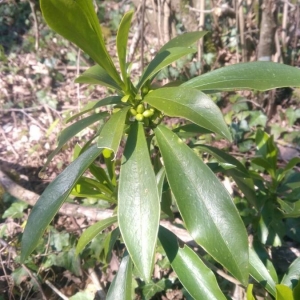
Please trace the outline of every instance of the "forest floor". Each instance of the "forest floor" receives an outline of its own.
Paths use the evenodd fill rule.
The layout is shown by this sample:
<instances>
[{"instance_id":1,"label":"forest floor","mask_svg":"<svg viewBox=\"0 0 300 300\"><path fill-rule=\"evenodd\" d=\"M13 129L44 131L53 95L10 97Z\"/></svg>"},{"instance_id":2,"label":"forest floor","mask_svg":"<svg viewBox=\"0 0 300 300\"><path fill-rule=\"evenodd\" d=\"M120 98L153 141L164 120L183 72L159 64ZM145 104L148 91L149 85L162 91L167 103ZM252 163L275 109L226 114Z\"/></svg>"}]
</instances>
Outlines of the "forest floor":
<instances>
[{"instance_id":1,"label":"forest floor","mask_svg":"<svg viewBox=\"0 0 300 300\"><path fill-rule=\"evenodd\" d=\"M39 173L49 155L56 148L58 135L65 127L64 118L79 111L88 101L100 99L107 95L107 90L101 87L75 84L74 79L92 64L89 58L47 28L38 12L40 38L39 47L35 48L35 31L33 26L23 31L19 28L18 40L1 56L0 75L0 170L9 175L14 181L25 189L40 195L46 187L72 160L74 146L91 137L96 128L89 128L77 135L51 162L46 171L46 179L40 178ZM218 94L218 104L227 118L233 118L239 122L240 110L231 115L234 104L233 100L237 95L249 103L248 110L263 112L252 122L253 127L264 124L267 131L275 135L280 154L279 163L283 165L292 158L300 156L300 89L289 89L260 95L251 92ZM28 279L31 275L16 275L17 265L11 257L12 251L8 256L5 251L8 245L13 246L17 243L30 210L24 210L19 217L10 216L2 219L0 226L0 289L7 291L5 297L0 294L0 299L21 299L21 295L30 299L41 299L39 292L30 294ZM62 274L50 277L55 278L53 283L66 297L70 297L80 290L86 290L90 286L102 286L109 283L118 266L118 258L114 253L109 267L111 272L99 275L100 281L94 279L95 274L82 273L78 276L66 269L52 269ZM231 144L218 140L212 142L220 148L227 148L238 157L255 155L255 149L252 144L248 150L239 151L246 146L245 140L254 132L250 130L243 132L241 139ZM74 232L86 227L91 223L85 218L75 219L71 217L61 216L56 218L54 226L60 231ZM147 27L145 48L147 53L145 60L149 61L158 49L157 36ZM109 2L106 8L108 14L112 15L116 12L115 18L119 20L122 13L128 7L120 8L116 2ZM111 54L116 53L114 43L115 28L110 29L111 19L108 23L107 44ZM181 291L174 288L156 299L186 299ZM136 50L136 61L133 65L133 73L137 79L141 72L140 53ZM0 201L0 216L8 209L13 201L9 196ZM42 285L47 299L58 299L57 295L49 285ZM270 97L274 97L271 112L268 108ZM33 21L27 6L23 9L28 12L27 20ZM228 57L233 57L231 62L235 62L234 55L225 49ZM2 230L4 224L10 233L4 235ZM11 274L15 274L15 282L8 280ZM157 83L162 84L169 82L166 78ZM7 46L11 37L7 34ZM294 248L299 250L299 245L293 244ZM250 115L246 121L252 120ZM230 58L226 64L231 63Z\"/></svg>"}]
</instances>

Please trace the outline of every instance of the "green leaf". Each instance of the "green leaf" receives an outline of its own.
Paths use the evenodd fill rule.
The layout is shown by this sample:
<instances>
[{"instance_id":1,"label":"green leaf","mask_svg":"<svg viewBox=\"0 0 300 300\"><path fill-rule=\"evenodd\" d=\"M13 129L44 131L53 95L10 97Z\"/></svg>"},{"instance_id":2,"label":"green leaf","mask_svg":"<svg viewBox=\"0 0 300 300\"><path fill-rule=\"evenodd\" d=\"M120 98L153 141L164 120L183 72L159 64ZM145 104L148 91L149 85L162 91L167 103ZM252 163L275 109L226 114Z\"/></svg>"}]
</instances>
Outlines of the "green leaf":
<instances>
[{"instance_id":1,"label":"green leaf","mask_svg":"<svg viewBox=\"0 0 300 300\"><path fill-rule=\"evenodd\" d=\"M94 300L95 297L94 292L88 291L89 290L85 291L81 291L76 293L76 294L69 298L69 300Z\"/></svg>"},{"instance_id":2,"label":"green leaf","mask_svg":"<svg viewBox=\"0 0 300 300\"><path fill-rule=\"evenodd\" d=\"M284 285L280 284L279 284L277 285L276 286L276 300L295 300L293 296L293 291L288 287Z\"/></svg>"},{"instance_id":3,"label":"green leaf","mask_svg":"<svg viewBox=\"0 0 300 300\"><path fill-rule=\"evenodd\" d=\"M247 300L256 300L255 297L254 298L252 291L253 293L253 284L249 284L247 288L247 294L246 292Z\"/></svg>"},{"instance_id":4,"label":"green leaf","mask_svg":"<svg viewBox=\"0 0 300 300\"><path fill-rule=\"evenodd\" d=\"M212 271L206 266L193 250L186 246L182 248L179 247L176 236L172 232L161 226L160 225L159 234L159 239L165 251L173 269L176 273L179 279L185 288L194 299L205 300L221 300L226 298L219 288L216 278Z\"/></svg>"},{"instance_id":5,"label":"green leaf","mask_svg":"<svg viewBox=\"0 0 300 300\"><path fill-rule=\"evenodd\" d=\"M276 270L272 262L266 249L259 241L255 240L254 239L252 247L253 249L256 253L267 269L274 282L277 284L278 282L278 278Z\"/></svg>"},{"instance_id":6,"label":"green leaf","mask_svg":"<svg viewBox=\"0 0 300 300\"><path fill-rule=\"evenodd\" d=\"M174 87L169 88L162 88L152 91L146 95L145 100L148 103L165 114L172 117L181 117L209 130L217 133L230 141L231 139L231 135L227 126L219 109L213 101L208 96L201 92L190 88Z\"/></svg>"},{"instance_id":7,"label":"green leaf","mask_svg":"<svg viewBox=\"0 0 300 300\"><path fill-rule=\"evenodd\" d=\"M300 257L294 260L294 261L289 267L287 272L282 279L281 284L285 285L291 288L294 288L297 284L299 282L300 276Z\"/></svg>"},{"instance_id":8,"label":"green leaf","mask_svg":"<svg viewBox=\"0 0 300 300\"><path fill-rule=\"evenodd\" d=\"M298 283L294 289L293 288L293 293L294 299L300 299L300 283L298 280Z\"/></svg>"},{"instance_id":9,"label":"green leaf","mask_svg":"<svg viewBox=\"0 0 300 300\"><path fill-rule=\"evenodd\" d=\"M100 25L91 0L41 0L40 4L43 16L50 27L65 38L74 43L85 52L109 74L119 86L124 86L110 56L105 47Z\"/></svg>"},{"instance_id":10,"label":"green leaf","mask_svg":"<svg viewBox=\"0 0 300 300\"><path fill-rule=\"evenodd\" d=\"M257 254L253 248L249 247L249 253L250 271L250 275L259 283L271 294L275 297L276 291L275 286L276 284L265 266L258 256Z\"/></svg>"},{"instance_id":11,"label":"green leaf","mask_svg":"<svg viewBox=\"0 0 300 300\"><path fill-rule=\"evenodd\" d=\"M66 143L78 133L80 132L87 127L96 122L108 116L108 113L104 112L101 113L95 114L94 114L80 120L66 128L61 132L58 138L58 145L54 151L49 155L45 164L40 172L41 173L43 172L53 158L62 148Z\"/></svg>"},{"instance_id":12,"label":"green leaf","mask_svg":"<svg viewBox=\"0 0 300 300\"><path fill-rule=\"evenodd\" d=\"M143 86L143 85L149 78L153 78L159 71L173 62L186 55L191 53L195 53L197 50L193 48L181 47L177 47L175 48L170 48L166 50L157 53L153 60L151 61L144 71L140 80L137 86L137 90L138 89Z\"/></svg>"},{"instance_id":13,"label":"green leaf","mask_svg":"<svg viewBox=\"0 0 300 300\"><path fill-rule=\"evenodd\" d=\"M24 214L24 210L27 209L28 205L26 202L21 201L17 201L17 202L12 203L10 207L6 210L5 211L1 217L3 219L10 217L11 218L22 218Z\"/></svg>"},{"instance_id":14,"label":"green leaf","mask_svg":"<svg viewBox=\"0 0 300 300\"><path fill-rule=\"evenodd\" d=\"M239 161L235 158L229 154L217 148L211 146L196 144L192 146L195 147L200 148L200 150L207 152L214 156L217 160L221 162L228 163L236 167L232 169L226 170L226 174L232 177L238 186L244 194L248 201L258 209L258 203L257 199L253 180L250 178L248 171L244 165Z\"/></svg>"},{"instance_id":15,"label":"green leaf","mask_svg":"<svg viewBox=\"0 0 300 300\"><path fill-rule=\"evenodd\" d=\"M49 242L51 246L55 247L56 251L61 252L63 248L68 246L69 244L69 237L70 237L69 233L65 232L58 232L55 230L51 230L50 238Z\"/></svg>"},{"instance_id":16,"label":"green leaf","mask_svg":"<svg viewBox=\"0 0 300 300\"><path fill-rule=\"evenodd\" d=\"M157 188L158 186L159 199L161 199L163 190L163 186L165 178L165 170L163 166L159 171L156 176Z\"/></svg>"},{"instance_id":17,"label":"green leaf","mask_svg":"<svg viewBox=\"0 0 300 300\"><path fill-rule=\"evenodd\" d=\"M125 83L126 87L128 87L127 80L126 54L127 46L129 32L132 18L134 12L132 11L128 11L123 17L120 23L117 35L116 43L117 45L117 52L118 54L120 67L123 79Z\"/></svg>"},{"instance_id":18,"label":"green leaf","mask_svg":"<svg viewBox=\"0 0 300 300\"><path fill-rule=\"evenodd\" d=\"M81 262L78 256L75 255L75 250L76 249L72 248L68 251L59 252L57 256L55 261L55 265L59 266L71 271L75 276L82 276Z\"/></svg>"},{"instance_id":19,"label":"green leaf","mask_svg":"<svg viewBox=\"0 0 300 300\"><path fill-rule=\"evenodd\" d=\"M76 78L75 83L96 84L100 85L119 90L121 90L121 88L115 81L107 72L107 71L100 66L98 65L94 65L85 71L78 77Z\"/></svg>"},{"instance_id":20,"label":"green leaf","mask_svg":"<svg viewBox=\"0 0 300 300\"><path fill-rule=\"evenodd\" d=\"M171 288L172 284L170 280L164 278L157 282L155 282L151 281L142 287L142 290L143 300L148 300L153 299L154 296L159 292L161 292Z\"/></svg>"},{"instance_id":21,"label":"green leaf","mask_svg":"<svg viewBox=\"0 0 300 300\"><path fill-rule=\"evenodd\" d=\"M132 278L132 262L129 255L128 255L124 257L123 256L118 272L114 278L111 284L106 297L107 300L131 300L132 298L131 294Z\"/></svg>"},{"instance_id":22,"label":"green leaf","mask_svg":"<svg viewBox=\"0 0 300 300\"><path fill-rule=\"evenodd\" d=\"M114 114L112 114L110 118L103 127L98 138L97 145L100 148L107 148L113 151L114 152L114 156L116 156L119 145L123 135L124 127L127 114L130 107L128 106L126 107L121 109L121 110Z\"/></svg>"},{"instance_id":23,"label":"green leaf","mask_svg":"<svg viewBox=\"0 0 300 300\"><path fill-rule=\"evenodd\" d=\"M154 257L160 214L160 201L154 172L151 163L142 123L134 122L131 127L124 151L120 173L118 196L119 201L118 210L118 220L121 233L128 251L137 269L145 281L149 281L154 261Z\"/></svg>"},{"instance_id":24,"label":"green leaf","mask_svg":"<svg viewBox=\"0 0 300 300\"><path fill-rule=\"evenodd\" d=\"M32 252L36 247L45 230L63 203L67 198L77 181L89 166L100 154L102 150L93 145L68 166L65 170L52 181L37 201L30 214L22 237L21 254L21 261L24 261Z\"/></svg>"},{"instance_id":25,"label":"green leaf","mask_svg":"<svg viewBox=\"0 0 300 300\"><path fill-rule=\"evenodd\" d=\"M159 51L160 52L162 52L171 48L181 47L184 45L185 47L189 47L190 46L203 37L207 32L205 31L197 31L193 32L190 32L184 33L172 39L164 45L162 47Z\"/></svg>"},{"instance_id":26,"label":"green leaf","mask_svg":"<svg viewBox=\"0 0 300 300\"><path fill-rule=\"evenodd\" d=\"M239 90L252 89L262 91L276 88L293 86L298 87L300 86L300 69L282 64L270 62L251 62L247 63L243 63L227 66L210 72L192 79L181 85L183 86L202 90Z\"/></svg>"},{"instance_id":27,"label":"green leaf","mask_svg":"<svg viewBox=\"0 0 300 300\"><path fill-rule=\"evenodd\" d=\"M246 230L237 210L230 197L227 191L214 174L192 150L170 130L160 124L155 130L155 134L163 159L167 178L187 229L196 242L204 248L209 254L226 268L246 286L248 280L248 243ZM236 251L239 251L239 255L236 255Z\"/></svg>"},{"instance_id":28,"label":"green leaf","mask_svg":"<svg viewBox=\"0 0 300 300\"><path fill-rule=\"evenodd\" d=\"M293 157L287 164L284 169L284 171L285 173L292 169L298 164L300 164L300 157Z\"/></svg>"},{"instance_id":29,"label":"green leaf","mask_svg":"<svg viewBox=\"0 0 300 300\"><path fill-rule=\"evenodd\" d=\"M95 109L104 106L116 104L120 104L122 103L121 100L122 97L118 96L111 96L102 99L98 101L91 101L86 104L79 113L76 114L66 119L66 123L70 122L82 115Z\"/></svg>"},{"instance_id":30,"label":"green leaf","mask_svg":"<svg viewBox=\"0 0 300 300\"><path fill-rule=\"evenodd\" d=\"M296 218L300 217L300 200L294 202L284 201L278 198L277 200L280 205L281 210L283 214L284 218Z\"/></svg>"},{"instance_id":31,"label":"green leaf","mask_svg":"<svg viewBox=\"0 0 300 300\"><path fill-rule=\"evenodd\" d=\"M80 237L77 244L76 249L76 255L77 255L81 252L82 252L86 245L96 236L102 231L113 224L117 222L117 216L113 216L104 220L102 220L92 225L85 230Z\"/></svg>"}]
</instances>

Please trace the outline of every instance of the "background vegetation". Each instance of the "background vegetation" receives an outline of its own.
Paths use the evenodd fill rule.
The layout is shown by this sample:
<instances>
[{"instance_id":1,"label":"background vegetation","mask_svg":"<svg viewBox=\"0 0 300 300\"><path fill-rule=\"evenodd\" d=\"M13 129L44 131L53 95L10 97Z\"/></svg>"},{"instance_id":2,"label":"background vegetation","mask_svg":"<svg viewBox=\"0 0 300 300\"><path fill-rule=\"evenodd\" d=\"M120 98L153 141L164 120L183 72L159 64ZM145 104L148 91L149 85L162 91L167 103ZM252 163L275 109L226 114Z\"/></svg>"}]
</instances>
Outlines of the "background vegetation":
<instances>
[{"instance_id":1,"label":"background vegetation","mask_svg":"<svg viewBox=\"0 0 300 300\"><path fill-rule=\"evenodd\" d=\"M46 172L46 179L42 180L37 176L51 150L55 148L57 135L63 127L62 119L75 112L89 100L101 97L107 92L96 86L78 86L72 80L91 65L92 61L71 44L50 30L42 19L37 2L31 1L1 1L0 6L0 75L1 138L0 157L1 181L5 181L5 173L27 190L11 190L9 194L2 190L0 208L1 218L0 231L1 255L0 288L3 292L2 299L43 298L56 299L58 294L75 299L93 299L96 290L101 299L118 268L122 246L120 242L116 242L112 255L104 234L98 235L79 259L73 254L79 234L92 222L85 207L92 205L97 208L106 209L105 203L88 198L74 201L83 207L83 214L75 218L65 209L63 214L56 217L36 252L26 266L19 263L19 242L32 202L37 195L28 194L28 190L40 194L48 183L72 160L73 153L66 149L56 156ZM268 59L299 67L299 3L284 1L231 1L220 3L213 1L146 1L145 6L138 1L94 1L110 53L115 56L115 34L123 13L134 7L136 11L133 30L130 34L130 54L135 62L132 67L138 78L144 65L164 42L176 35L186 31L204 29L210 32L200 44L198 54L188 56L163 70L157 78L157 85L166 84L169 79L184 80L228 64L259 59ZM194 138L181 133L191 145L207 143L226 149L259 175L261 191L268 195L272 194L272 171L263 167L254 157L259 148L255 139L260 129L274 136L276 154L274 171L285 168L289 160L299 156L300 136L299 89L282 89L264 93L253 92L223 93L213 93L214 100L221 108L234 137L234 142L230 144L205 134ZM138 280L135 284L137 299L189 299L189 295L180 284L161 253L155 268L155 283L146 286ZM291 218L284 221L283 235L268 245L277 273L283 274L290 262L299 256L299 218ZM234 198L244 222L248 226L250 239L252 231L253 213L245 202L244 196L231 181L230 177L222 175L223 182ZM238 300L239 285L219 277L219 284L228 295ZM83 143L96 128L90 127L70 142L70 146ZM299 198L299 179L297 165L292 179L295 199ZM263 22L267 22L271 44L263 44ZM183 230L181 239L196 247ZM205 156L206 162L214 163L207 150ZM180 119L170 126L184 125ZM175 223L180 225L180 221L175 213Z\"/></svg>"}]
</instances>

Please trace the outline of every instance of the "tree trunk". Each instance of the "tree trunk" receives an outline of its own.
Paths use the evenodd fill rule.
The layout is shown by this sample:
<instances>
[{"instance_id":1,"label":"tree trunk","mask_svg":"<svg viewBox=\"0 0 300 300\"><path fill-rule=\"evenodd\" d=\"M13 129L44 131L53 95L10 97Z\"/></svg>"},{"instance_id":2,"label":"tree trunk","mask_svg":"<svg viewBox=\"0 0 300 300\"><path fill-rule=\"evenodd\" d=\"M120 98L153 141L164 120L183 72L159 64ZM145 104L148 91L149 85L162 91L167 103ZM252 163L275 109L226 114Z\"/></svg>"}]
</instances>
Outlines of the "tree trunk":
<instances>
[{"instance_id":1,"label":"tree trunk","mask_svg":"<svg viewBox=\"0 0 300 300\"><path fill-rule=\"evenodd\" d=\"M274 0L263 0L262 7L262 16L260 30L260 36L258 48L258 61L271 61L274 53L275 47L275 35L277 23L276 16L276 4Z\"/></svg>"}]
</instances>

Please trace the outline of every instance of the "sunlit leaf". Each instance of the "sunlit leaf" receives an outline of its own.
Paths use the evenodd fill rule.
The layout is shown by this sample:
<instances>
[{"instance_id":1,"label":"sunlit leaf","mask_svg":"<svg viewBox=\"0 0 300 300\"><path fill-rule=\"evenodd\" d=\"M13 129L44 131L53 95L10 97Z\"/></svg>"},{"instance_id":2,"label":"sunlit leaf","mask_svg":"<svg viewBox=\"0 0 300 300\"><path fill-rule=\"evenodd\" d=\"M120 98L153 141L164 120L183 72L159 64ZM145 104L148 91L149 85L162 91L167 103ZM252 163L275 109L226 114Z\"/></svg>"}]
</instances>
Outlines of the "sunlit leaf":
<instances>
[{"instance_id":1,"label":"sunlit leaf","mask_svg":"<svg viewBox=\"0 0 300 300\"><path fill-rule=\"evenodd\" d=\"M152 270L154 261L154 253L156 244L160 213L160 201L154 172L151 163L142 123L134 122L131 127L124 151L120 173L118 196L119 203L118 208L118 220L121 233L128 251L131 257L133 262L144 280L149 281Z\"/></svg>"},{"instance_id":2,"label":"sunlit leaf","mask_svg":"<svg viewBox=\"0 0 300 300\"><path fill-rule=\"evenodd\" d=\"M106 300L131 300L132 298L131 292L132 288L131 289L132 283L132 262L129 255L123 257L118 271L111 284L106 297Z\"/></svg>"},{"instance_id":3,"label":"sunlit leaf","mask_svg":"<svg viewBox=\"0 0 300 300\"><path fill-rule=\"evenodd\" d=\"M180 58L188 54L196 52L196 49L192 48L183 47L181 46L182 47L170 48L165 50L157 53L157 54L154 58L149 64L146 68L137 86L138 89L143 86L144 83L149 79L153 77L162 69Z\"/></svg>"},{"instance_id":4,"label":"sunlit leaf","mask_svg":"<svg viewBox=\"0 0 300 300\"><path fill-rule=\"evenodd\" d=\"M120 90L121 88L107 72L107 71L102 68L101 66L97 65L91 67L85 71L78 77L76 78L75 82L78 83L92 84L96 84L108 87L115 89Z\"/></svg>"},{"instance_id":5,"label":"sunlit leaf","mask_svg":"<svg viewBox=\"0 0 300 300\"><path fill-rule=\"evenodd\" d=\"M235 206L227 191L214 174L192 150L179 139L177 135L160 124L155 130L155 135L162 155L168 181L187 229L196 242L204 248L207 252L224 266L237 278L246 285L248 281L248 243L246 230ZM235 255L238 248L239 255Z\"/></svg>"},{"instance_id":6,"label":"sunlit leaf","mask_svg":"<svg viewBox=\"0 0 300 300\"><path fill-rule=\"evenodd\" d=\"M101 130L100 134L97 141L97 146L100 148L107 148L113 151L116 156L119 145L123 135L124 127L127 114L130 107L128 106L113 114L112 114L110 118L106 123Z\"/></svg>"},{"instance_id":7,"label":"sunlit leaf","mask_svg":"<svg viewBox=\"0 0 300 300\"><path fill-rule=\"evenodd\" d=\"M253 248L249 247L249 255L250 271L250 275L259 283L271 294L275 297L276 291L275 286L276 284L265 266L258 256Z\"/></svg>"},{"instance_id":8,"label":"sunlit leaf","mask_svg":"<svg viewBox=\"0 0 300 300\"><path fill-rule=\"evenodd\" d=\"M42 169L40 172L42 173L43 171L49 164L53 158L62 148L66 143L78 133L92 124L108 116L108 113L104 112L101 113L95 114L94 114L78 121L63 130L60 134L58 138L58 145L54 151L48 156L47 160Z\"/></svg>"},{"instance_id":9,"label":"sunlit leaf","mask_svg":"<svg viewBox=\"0 0 300 300\"><path fill-rule=\"evenodd\" d=\"M100 25L91 0L41 0L40 4L43 16L50 27L65 38L74 43L90 56L97 63L105 69L118 85L122 86L123 84L109 54L106 49Z\"/></svg>"},{"instance_id":10,"label":"sunlit leaf","mask_svg":"<svg viewBox=\"0 0 300 300\"><path fill-rule=\"evenodd\" d=\"M95 109L100 107L110 105L117 104L121 104L121 97L119 96L110 96L108 97L107 97L97 101L90 101L82 108L80 112L74 115L73 115L65 120L66 123L70 122L82 115Z\"/></svg>"},{"instance_id":11,"label":"sunlit leaf","mask_svg":"<svg viewBox=\"0 0 300 300\"><path fill-rule=\"evenodd\" d=\"M40 197L30 213L22 238L21 253L21 261L24 261L36 247L45 230L56 214L63 203L67 198L77 181L89 166L100 154L102 150L93 145L68 166L65 170L52 181Z\"/></svg>"},{"instance_id":12,"label":"sunlit leaf","mask_svg":"<svg viewBox=\"0 0 300 300\"><path fill-rule=\"evenodd\" d=\"M126 57L126 53L128 38L131 22L132 17L134 12L132 11L128 11L123 17L120 23L118 30L116 42L118 55L122 76L125 83L126 86L127 84L127 78Z\"/></svg>"},{"instance_id":13,"label":"sunlit leaf","mask_svg":"<svg viewBox=\"0 0 300 300\"><path fill-rule=\"evenodd\" d=\"M192 79L181 85L184 86L194 88L201 90L239 90L252 89L262 91L282 87L289 87L291 86L300 87L300 69L286 65L270 62L250 62L248 63L243 63L227 66L210 72Z\"/></svg>"},{"instance_id":14,"label":"sunlit leaf","mask_svg":"<svg viewBox=\"0 0 300 300\"><path fill-rule=\"evenodd\" d=\"M168 116L175 117L182 117L202 127L219 134L226 139L231 140L231 135L221 112L214 102L206 95L199 91L193 89L177 87L172 87L170 88L162 88L152 91L145 96L145 101Z\"/></svg>"},{"instance_id":15,"label":"sunlit leaf","mask_svg":"<svg viewBox=\"0 0 300 300\"><path fill-rule=\"evenodd\" d=\"M300 276L300 257L296 258L293 263L289 266L288 270L282 279L281 284L285 285L291 288L294 288L297 284L299 282Z\"/></svg>"},{"instance_id":16,"label":"sunlit leaf","mask_svg":"<svg viewBox=\"0 0 300 300\"><path fill-rule=\"evenodd\" d=\"M165 251L173 269L176 273L179 279L185 288L194 299L209 300L225 300L226 298L219 288L216 278L212 271L206 266L193 250L186 246L182 248L179 247L176 236L169 230L161 226L159 230L159 239Z\"/></svg>"},{"instance_id":17,"label":"sunlit leaf","mask_svg":"<svg viewBox=\"0 0 300 300\"><path fill-rule=\"evenodd\" d=\"M113 216L104 220L102 220L92 225L85 230L80 237L77 244L76 249L76 255L78 255L92 239L96 236L102 231L113 224L117 222L117 216Z\"/></svg>"}]
</instances>

